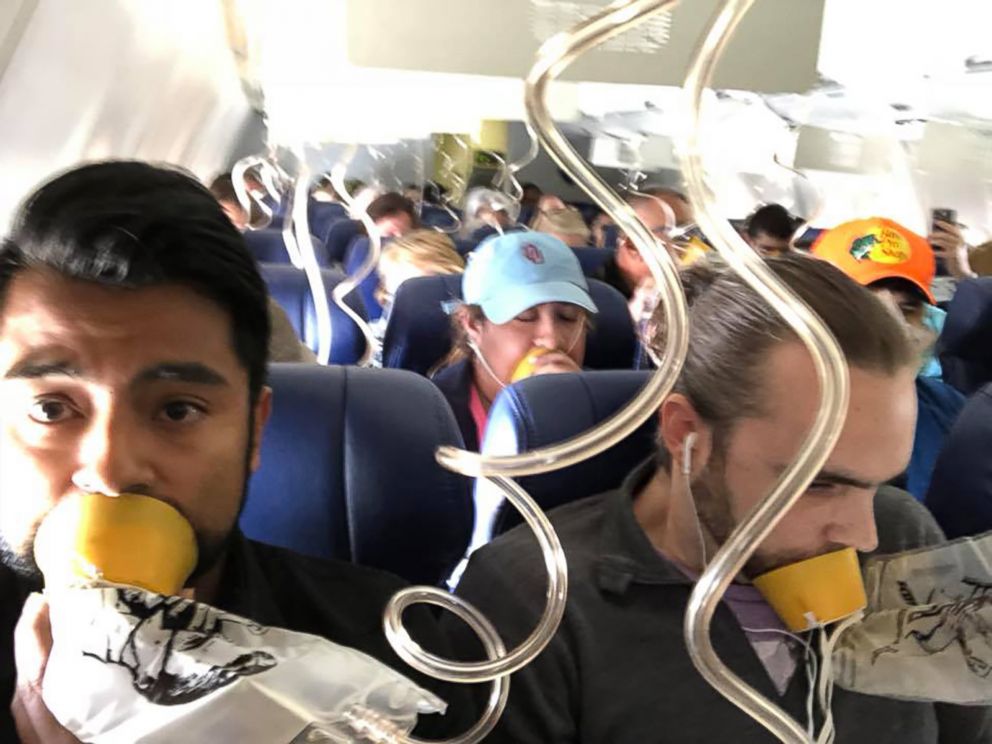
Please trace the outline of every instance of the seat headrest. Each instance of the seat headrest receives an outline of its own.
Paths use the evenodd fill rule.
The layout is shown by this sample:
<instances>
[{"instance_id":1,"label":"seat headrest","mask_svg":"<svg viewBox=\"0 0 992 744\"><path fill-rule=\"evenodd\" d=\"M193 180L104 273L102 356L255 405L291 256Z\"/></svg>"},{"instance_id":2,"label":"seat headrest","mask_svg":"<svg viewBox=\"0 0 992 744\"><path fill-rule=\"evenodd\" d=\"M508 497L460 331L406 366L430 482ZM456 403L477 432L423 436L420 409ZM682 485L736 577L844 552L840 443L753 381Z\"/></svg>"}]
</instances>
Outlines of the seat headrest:
<instances>
[{"instance_id":1,"label":"seat headrest","mask_svg":"<svg viewBox=\"0 0 992 744\"><path fill-rule=\"evenodd\" d=\"M637 338L627 301L615 288L599 280L587 279L590 294L599 311L593 318L593 327L587 338L584 368L602 370L632 369L635 361L637 346Z\"/></svg>"},{"instance_id":2,"label":"seat headrest","mask_svg":"<svg viewBox=\"0 0 992 744\"><path fill-rule=\"evenodd\" d=\"M244 232L244 238L248 249L259 263L282 264L289 264L290 260L281 231L273 228L268 228L259 230Z\"/></svg>"},{"instance_id":3,"label":"seat headrest","mask_svg":"<svg viewBox=\"0 0 992 744\"><path fill-rule=\"evenodd\" d=\"M450 349L452 342L450 317L446 309L461 301L461 275L412 278L402 283L395 297L383 343L383 366L425 374L442 360ZM592 369L630 369L634 362L637 344L636 335L626 302L619 292L602 282L590 279L588 283L590 294L599 311L593 319L593 327L587 339L585 366Z\"/></svg>"},{"instance_id":4,"label":"seat headrest","mask_svg":"<svg viewBox=\"0 0 992 744\"><path fill-rule=\"evenodd\" d=\"M566 440L586 431L613 415L629 402L649 380L651 373L639 371L597 371L591 372L536 376L507 387L497 397L491 409L481 450L483 454L513 454L536 449ZM619 487L628 473L656 451L657 417L653 416L631 435L599 455L559 471L540 475L521 477L518 482L544 510ZM498 518L495 532L501 532L521 521L515 509L507 508Z\"/></svg>"},{"instance_id":5,"label":"seat headrest","mask_svg":"<svg viewBox=\"0 0 992 744\"><path fill-rule=\"evenodd\" d=\"M290 264L291 261L281 229L269 228L253 231L244 232L244 238L249 250L259 263L283 264ZM328 264L324 241L311 235L313 246L318 265L324 266Z\"/></svg>"},{"instance_id":6,"label":"seat headrest","mask_svg":"<svg viewBox=\"0 0 992 744\"><path fill-rule=\"evenodd\" d=\"M373 270L358 286L357 291L361 296L370 320L378 320L382 315L383 309L376 296L376 292L380 283L380 278L377 270ZM350 244L346 252L344 263L344 272L350 276L355 274L368 257L370 249L370 239L365 236L356 236Z\"/></svg>"},{"instance_id":7,"label":"seat headrest","mask_svg":"<svg viewBox=\"0 0 992 744\"><path fill-rule=\"evenodd\" d=\"M289 265L262 264L260 271L273 299L283 308L301 341L316 353L319 342L316 309L305 272ZM331 364L354 364L364 355L366 344L365 339L358 326L332 299L332 291L346 277L340 272L325 269L321 271L330 310L332 327ZM361 298L357 292L353 291L344 297L345 303L363 319L368 318Z\"/></svg>"},{"instance_id":8,"label":"seat headrest","mask_svg":"<svg viewBox=\"0 0 992 744\"><path fill-rule=\"evenodd\" d=\"M578 259L584 274L588 277L594 276L612 256L615 251L608 249L589 246L590 247L576 247L572 249Z\"/></svg>"},{"instance_id":9,"label":"seat headrest","mask_svg":"<svg viewBox=\"0 0 992 744\"><path fill-rule=\"evenodd\" d=\"M992 529L992 463L989 453L992 449L992 384L986 384L968 400L944 441L942 449L935 464L925 502L949 539L986 532Z\"/></svg>"},{"instance_id":10,"label":"seat headrest","mask_svg":"<svg viewBox=\"0 0 992 744\"><path fill-rule=\"evenodd\" d=\"M310 232L314 235L324 244L331 226L337 221L347 219L347 212L343 204L332 202L320 202L311 199L308 205L308 216Z\"/></svg>"},{"instance_id":11,"label":"seat headrest","mask_svg":"<svg viewBox=\"0 0 992 744\"><path fill-rule=\"evenodd\" d=\"M314 365L280 364L270 366L269 383L273 390L273 412L263 437L260 468L253 476L239 525L248 537L316 557L345 560L393 572L414 583L439 585L462 557L467 546L473 517L469 480L444 470L433 458L438 445L463 446L457 425L441 393L426 379L406 372L348 367L322 367Z\"/></svg>"},{"instance_id":12,"label":"seat headrest","mask_svg":"<svg viewBox=\"0 0 992 744\"><path fill-rule=\"evenodd\" d=\"M351 219L345 219L334 222L329 228L325 241L325 251L328 261L332 264L343 264L348 247L356 236L362 233L363 229L361 222Z\"/></svg>"},{"instance_id":13,"label":"seat headrest","mask_svg":"<svg viewBox=\"0 0 992 744\"><path fill-rule=\"evenodd\" d=\"M992 276L960 281L953 299L948 307L945 322L937 347L944 380L968 396L986 383L992 381Z\"/></svg>"},{"instance_id":14,"label":"seat headrest","mask_svg":"<svg viewBox=\"0 0 992 744\"><path fill-rule=\"evenodd\" d=\"M457 224L450 213L439 206L424 204L421 210L420 219L421 226L426 227L433 227L445 229L449 229L453 227ZM457 217L459 214L458 210L452 210Z\"/></svg>"},{"instance_id":15,"label":"seat headrest","mask_svg":"<svg viewBox=\"0 0 992 744\"><path fill-rule=\"evenodd\" d=\"M398 288L390 314L383 342L383 367L403 369L425 375L446 355L452 343L449 309L461 301L461 274L411 278L405 281Z\"/></svg>"}]
</instances>

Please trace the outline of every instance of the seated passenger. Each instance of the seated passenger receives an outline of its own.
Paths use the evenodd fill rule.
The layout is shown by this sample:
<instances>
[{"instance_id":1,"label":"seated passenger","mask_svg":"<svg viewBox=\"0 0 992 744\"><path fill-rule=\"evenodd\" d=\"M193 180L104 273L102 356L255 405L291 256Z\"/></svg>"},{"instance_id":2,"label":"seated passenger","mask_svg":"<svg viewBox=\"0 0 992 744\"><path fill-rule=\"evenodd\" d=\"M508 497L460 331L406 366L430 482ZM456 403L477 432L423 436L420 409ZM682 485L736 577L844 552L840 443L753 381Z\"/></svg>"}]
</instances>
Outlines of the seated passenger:
<instances>
[{"instance_id":1,"label":"seated passenger","mask_svg":"<svg viewBox=\"0 0 992 744\"><path fill-rule=\"evenodd\" d=\"M316 355L298 337L285 311L275 300L270 297L268 301L271 330L268 361L276 362L316 363ZM243 232L248 229L248 217L237 198L229 172L216 177L210 186L210 192L215 197L230 221L239 231Z\"/></svg>"},{"instance_id":2,"label":"seated passenger","mask_svg":"<svg viewBox=\"0 0 992 744\"><path fill-rule=\"evenodd\" d=\"M383 238L400 237L419 227L419 219L414 204L409 198L397 193L389 192L375 198L369 205L367 211L368 215L375 224Z\"/></svg>"},{"instance_id":3,"label":"seated passenger","mask_svg":"<svg viewBox=\"0 0 992 744\"><path fill-rule=\"evenodd\" d=\"M691 663L682 633L686 606L695 580L718 548L796 456L816 413L818 381L810 356L789 327L741 278L723 271L706 287L694 287L688 356L677 384L660 408L658 455L637 468L618 491L577 501L549 513L568 559L569 592L562 624L542 654L513 677L507 709L489 742L537 743L634 744L662 739L689 742L768 743L771 734L709 686ZM864 553L899 551L942 539L930 515L908 495L883 484L906 466L912 442L916 359L897 320L877 300L826 263L793 254L769 261L769 268L828 325L850 364L851 402L842 433L821 473L759 548L725 596L712 621L712 638L721 657L744 681L805 724L808 687L802 650L751 580L771 569L850 546ZM531 632L545 605L547 578L532 532L522 525L474 553L457 593L487 614L510 648ZM989 741L988 715L985 708L962 708L873 697L836 688L832 708L839 742L877 744ZM476 641L450 622L463 658L477 658Z\"/></svg>"},{"instance_id":4,"label":"seated passenger","mask_svg":"<svg viewBox=\"0 0 992 744\"><path fill-rule=\"evenodd\" d=\"M543 191L536 183L528 182L521 185L522 194L520 201L522 208L527 208L536 209L539 201L543 195Z\"/></svg>"},{"instance_id":5,"label":"seated passenger","mask_svg":"<svg viewBox=\"0 0 992 744\"><path fill-rule=\"evenodd\" d=\"M591 236L590 231L578 210L570 207L556 209L540 212L534 219L531 225L533 230L552 235L571 247L582 247L590 245Z\"/></svg>"},{"instance_id":6,"label":"seated passenger","mask_svg":"<svg viewBox=\"0 0 992 744\"><path fill-rule=\"evenodd\" d=\"M456 250L453 241L445 234L436 230L420 229L408 233L384 246L377 268L380 279L378 299L386 310L383 315L385 319L388 315L388 308L402 283L413 277L432 276L447 274L462 273L465 266L465 260Z\"/></svg>"},{"instance_id":7,"label":"seated passenger","mask_svg":"<svg viewBox=\"0 0 992 744\"><path fill-rule=\"evenodd\" d=\"M607 247L607 239L606 228L615 224L611 215L603 211L599 211L590 223L591 244L596 247L603 248Z\"/></svg>"},{"instance_id":8,"label":"seated passenger","mask_svg":"<svg viewBox=\"0 0 992 744\"><path fill-rule=\"evenodd\" d=\"M515 229L515 220L511 213L513 205L509 197L503 193L491 188L479 187L466 192L464 218L461 233L463 239L467 239L479 245L488 237Z\"/></svg>"},{"instance_id":9,"label":"seated passenger","mask_svg":"<svg viewBox=\"0 0 992 744\"><path fill-rule=\"evenodd\" d=\"M935 261L932 247L920 236L890 220L874 218L846 223L823 232L812 246L812 254L835 265L856 281L875 293L900 314L920 360L917 384L919 411L913 455L907 472L899 483L921 501L927 492L931 474L945 437L964 404L964 398L954 389L940 381L941 369L935 354L936 340L944 324L945 312L935 306L931 285L935 272Z\"/></svg>"},{"instance_id":10,"label":"seated passenger","mask_svg":"<svg viewBox=\"0 0 992 744\"><path fill-rule=\"evenodd\" d=\"M671 187L646 185L641 191L642 194L654 197L661 200L673 211L675 218L675 227L684 228L694 223L694 211L692 206L685 194Z\"/></svg>"},{"instance_id":11,"label":"seated passenger","mask_svg":"<svg viewBox=\"0 0 992 744\"><path fill-rule=\"evenodd\" d=\"M235 227L240 231L247 230L250 221L248 214L239 201L233 183L231 173L227 172L219 175L210 183L209 190L220 204L224 212Z\"/></svg>"},{"instance_id":12,"label":"seated passenger","mask_svg":"<svg viewBox=\"0 0 992 744\"><path fill-rule=\"evenodd\" d=\"M597 278L613 286L629 301L640 287L652 281L650 269L631 239L626 234L620 233L615 254L600 270ZM626 199L640 220L653 235L667 242L668 235L675 225L675 214L665 202L659 199L639 194L632 194ZM674 254L674 247L669 250ZM634 320L639 319L640 313Z\"/></svg>"},{"instance_id":13,"label":"seated passenger","mask_svg":"<svg viewBox=\"0 0 992 744\"><path fill-rule=\"evenodd\" d=\"M456 340L453 350L433 378L454 411L467 448L478 452L483 438L489 409L498 392L511 382L522 365L532 367L532 375L579 371L582 365L590 316L597 312L576 256L564 243L548 235L532 232L515 232L489 239L470 256L462 281L463 303L452 316Z\"/></svg>"},{"instance_id":14,"label":"seated passenger","mask_svg":"<svg viewBox=\"0 0 992 744\"><path fill-rule=\"evenodd\" d=\"M745 231L745 239L758 254L764 257L780 256L792 249L791 242L797 227L796 221L786 209L778 204L768 204L759 208L748 218Z\"/></svg>"},{"instance_id":15,"label":"seated passenger","mask_svg":"<svg viewBox=\"0 0 992 744\"><path fill-rule=\"evenodd\" d=\"M371 655L440 693L463 722L424 719L424 727L461 732L472 716L456 698L459 689L418 677L393 653L382 632L382 610L402 582L389 574L344 563L320 561L247 540L237 526L250 472L258 468L262 435L272 406L271 390L265 386L269 323L264 282L242 239L207 190L183 173L135 162L113 162L82 166L44 185L26 202L0 252L0 453L0 698L13 704L0 710L0 742L76 742L51 716L40 693L52 642L47 606L37 594L44 580L34 558L34 537L43 519L61 500L89 493L115 496L129 492L173 504L193 526L200 558L185 591L197 600L263 624L319 636ZM441 640L430 613L418 613L415 621L430 643ZM235 731L241 722L238 710L230 711ZM78 680L80 695L87 695L85 680Z\"/></svg>"},{"instance_id":16,"label":"seated passenger","mask_svg":"<svg viewBox=\"0 0 992 744\"><path fill-rule=\"evenodd\" d=\"M383 308L382 316L370 324L374 336L378 342L373 355L373 366L381 366L382 345L392 308L394 298L402 283L413 277L459 274L464 271L465 260L455 249L453 241L443 232L427 229L417 229L385 245L376 270L381 280L375 296Z\"/></svg>"},{"instance_id":17,"label":"seated passenger","mask_svg":"<svg viewBox=\"0 0 992 744\"><path fill-rule=\"evenodd\" d=\"M531 214L528 226L535 230L540 230L534 225L542 214L553 211L566 209L568 206L558 195L542 193L537 200L534 206L534 210Z\"/></svg>"}]
</instances>

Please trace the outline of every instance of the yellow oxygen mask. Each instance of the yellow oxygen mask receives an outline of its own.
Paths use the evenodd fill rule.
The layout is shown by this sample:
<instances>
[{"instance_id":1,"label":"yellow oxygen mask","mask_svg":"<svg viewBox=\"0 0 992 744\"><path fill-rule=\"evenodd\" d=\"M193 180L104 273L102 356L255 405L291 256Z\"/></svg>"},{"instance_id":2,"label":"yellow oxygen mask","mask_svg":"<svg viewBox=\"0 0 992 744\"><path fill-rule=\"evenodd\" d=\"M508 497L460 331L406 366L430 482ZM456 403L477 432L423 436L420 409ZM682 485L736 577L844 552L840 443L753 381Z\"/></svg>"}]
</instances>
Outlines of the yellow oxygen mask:
<instances>
[{"instance_id":1,"label":"yellow oxygen mask","mask_svg":"<svg viewBox=\"0 0 992 744\"><path fill-rule=\"evenodd\" d=\"M535 371L537 360L541 357L551 352L551 350L543 347L533 347L527 352L514 369L510 379L511 384L527 378L533 375Z\"/></svg>"},{"instance_id":2,"label":"yellow oxygen mask","mask_svg":"<svg viewBox=\"0 0 992 744\"><path fill-rule=\"evenodd\" d=\"M196 566L198 551L193 527L175 508L153 497L128 494L112 497L93 493L70 496L61 501L44 519L35 538L35 561L44 575L47 587L84 585L99 581L134 586L159 594L174 595L180 591Z\"/></svg>"},{"instance_id":3,"label":"yellow oxygen mask","mask_svg":"<svg viewBox=\"0 0 992 744\"><path fill-rule=\"evenodd\" d=\"M774 569L754 579L753 583L791 632L800 632L826 625L851 615L867 606L866 593L856 551L852 548L845 548Z\"/></svg>"}]
</instances>

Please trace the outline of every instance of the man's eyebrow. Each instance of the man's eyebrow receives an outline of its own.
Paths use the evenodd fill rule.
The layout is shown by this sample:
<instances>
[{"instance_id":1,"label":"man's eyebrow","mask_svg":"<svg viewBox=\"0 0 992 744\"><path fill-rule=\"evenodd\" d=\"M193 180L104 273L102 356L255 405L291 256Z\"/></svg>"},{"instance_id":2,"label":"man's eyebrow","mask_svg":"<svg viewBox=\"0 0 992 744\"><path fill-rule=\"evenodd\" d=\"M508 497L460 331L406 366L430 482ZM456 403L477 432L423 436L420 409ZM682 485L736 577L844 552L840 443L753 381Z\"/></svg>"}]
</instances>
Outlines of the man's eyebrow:
<instances>
[{"instance_id":1,"label":"man's eyebrow","mask_svg":"<svg viewBox=\"0 0 992 744\"><path fill-rule=\"evenodd\" d=\"M842 485L862 489L867 489L876 488L879 484L865 480L843 472L837 472L826 470L822 470L814 479L813 483L826 483L834 485Z\"/></svg>"},{"instance_id":2,"label":"man's eyebrow","mask_svg":"<svg viewBox=\"0 0 992 744\"><path fill-rule=\"evenodd\" d=\"M848 472L837 470L824 469L819 472L813 480L812 483L848 486L861 489L868 489L877 488L879 483L867 481ZM783 465L775 466L776 475L781 475L785 470L787 466Z\"/></svg>"},{"instance_id":3,"label":"man's eyebrow","mask_svg":"<svg viewBox=\"0 0 992 744\"><path fill-rule=\"evenodd\" d=\"M76 365L66 361L41 361L30 357L13 365L4 375L4 379L36 379L59 376L75 378L80 377L80 371Z\"/></svg>"},{"instance_id":4,"label":"man's eyebrow","mask_svg":"<svg viewBox=\"0 0 992 744\"><path fill-rule=\"evenodd\" d=\"M132 381L132 386L152 382L171 381L214 386L229 386L229 382L222 374L204 364L196 362L174 362L155 365L142 370Z\"/></svg>"}]
</instances>

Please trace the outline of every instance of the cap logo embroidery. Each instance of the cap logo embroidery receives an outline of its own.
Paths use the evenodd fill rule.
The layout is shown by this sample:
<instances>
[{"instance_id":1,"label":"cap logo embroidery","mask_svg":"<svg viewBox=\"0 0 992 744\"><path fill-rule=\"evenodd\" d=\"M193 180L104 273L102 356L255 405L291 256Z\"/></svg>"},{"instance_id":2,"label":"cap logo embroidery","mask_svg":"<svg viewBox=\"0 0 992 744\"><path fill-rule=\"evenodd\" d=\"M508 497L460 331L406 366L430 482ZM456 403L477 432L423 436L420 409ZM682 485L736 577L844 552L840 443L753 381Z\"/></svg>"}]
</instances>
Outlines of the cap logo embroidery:
<instances>
[{"instance_id":1,"label":"cap logo embroidery","mask_svg":"<svg viewBox=\"0 0 992 744\"><path fill-rule=\"evenodd\" d=\"M854 240L851 244L849 251L851 256L856 260L861 261L868 260L883 264L900 264L909 260L912 252L908 240L896 230L884 227L877 227L871 229L867 234Z\"/></svg>"},{"instance_id":2,"label":"cap logo embroidery","mask_svg":"<svg viewBox=\"0 0 992 744\"><path fill-rule=\"evenodd\" d=\"M527 243L522 246L521 251L525 259L535 264L543 264L545 260L543 254L539 248L532 243Z\"/></svg>"}]
</instances>

